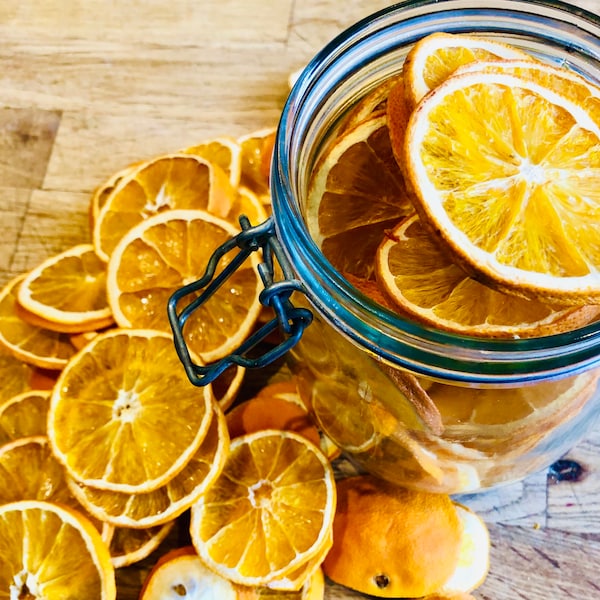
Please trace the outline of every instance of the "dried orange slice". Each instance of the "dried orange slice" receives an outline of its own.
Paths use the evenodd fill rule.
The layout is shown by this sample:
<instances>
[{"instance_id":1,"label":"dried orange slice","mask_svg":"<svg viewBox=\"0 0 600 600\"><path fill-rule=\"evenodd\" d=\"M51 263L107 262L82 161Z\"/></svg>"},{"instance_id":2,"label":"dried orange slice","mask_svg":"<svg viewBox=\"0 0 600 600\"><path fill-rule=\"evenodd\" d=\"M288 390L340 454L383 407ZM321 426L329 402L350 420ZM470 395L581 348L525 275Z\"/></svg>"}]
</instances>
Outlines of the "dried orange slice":
<instances>
[{"instance_id":1,"label":"dried orange slice","mask_svg":"<svg viewBox=\"0 0 600 600\"><path fill-rule=\"evenodd\" d=\"M50 394L50 390L31 390L17 395L0 405L0 444L21 438L32 436L46 435L46 425Z\"/></svg>"},{"instance_id":2,"label":"dried orange slice","mask_svg":"<svg viewBox=\"0 0 600 600\"><path fill-rule=\"evenodd\" d=\"M229 210L233 199L233 189L226 174L215 164L192 154L173 154L159 157L144 163L124 175L117 186L110 194L99 212L93 231L93 240L95 251L102 260L107 261L118 242L130 229L145 219L167 210L178 209L203 209L219 216L225 216Z\"/></svg>"},{"instance_id":3,"label":"dried orange slice","mask_svg":"<svg viewBox=\"0 0 600 600\"><path fill-rule=\"evenodd\" d=\"M238 225L240 216L243 215L247 217L252 225L256 225L262 223L268 216L265 206L260 200L258 196L247 187L240 186L237 190L236 197L226 218L229 221Z\"/></svg>"},{"instance_id":4,"label":"dried orange slice","mask_svg":"<svg viewBox=\"0 0 600 600\"><path fill-rule=\"evenodd\" d=\"M31 389L31 382L37 372L32 366L25 363L13 355L13 353L2 344L0 344L0 377L2 381L2 385L0 388L0 404L2 404L18 394Z\"/></svg>"},{"instance_id":5,"label":"dried orange slice","mask_svg":"<svg viewBox=\"0 0 600 600\"><path fill-rule=\"evenodd\" d=\"M53 455L46 436L30 436L17 439L3 445L0 449L0 504L23 500L41 500L70 506L77 509L82 508L71 494L67 485L65 472L63 467Z\"/></svg>"},{"instance_id":6,"label":"dried orange slice","mask_svg":"<svg viewBox=\"0 0 600 600\"><path fill-rule=\"evenodd\" d=\"M112 563L114 568L120 568L134 564L143 560L156 550L167 537L175 525L175 521L171 521L162 525L145 529L136 529L116 527L104 523L101 532L103 541L109 548Z\"/></svg>"},{"instance_id":7,"label":"dried orange slice","mask_svg":"<svg viewBox=\"0 0 600 600\"><path fill-rule=\"evenodd\" d=\"M148 492L161 486L181 471L200 446L210 426L212 396L209 388L196 389L187 379L174 348L172 337L165 333L149 330L115 330L97 336L69 362L61 374L53 390L48 417L48 435L55 455L65 466L70 476L82 483L104 489L130 493Z\"/></svg>"},{"instance_id":8,"label":"dried orange slice","mask_svg":"<svg viewBox=\"0 0 600 600\"><path fill-rule=\"evenodd\" d=\"M232 365L225 370L212 384L213 393L222 411L227 411L235 401L241 389L245 377L246 369L238 365Z\"/></svg>"},{"instance_id":9,"label":"dried orange slice","mask_svg":"<svg viewBox=\"0 0 600 600\"><path fill-rule=\"evenodd\" d=\"M506 59L517 59L534 60L527 53L507 44L494 40L463 34L451 34L443 32L437 32L423 38L416 43L406 57L403 67L403 75L408 104L410 109L414 108L425 95L445 80L458 68L463 65L477 60Z\"/></svg>"},{"instance_id":10,"label":"dried orange slice","mask_svg":"<svg viewBox=\"0 0 600 600\"><path fill-rule=\"evenodd\" d=\"M395 225L399 219L415 211L409 201L402 176L393 155L385 116L375 116L343 134L321 158L311 179L306 206L306 220L312 237L328 259L338 270L367 279L373 276L376 250L386 229Z\"/></svg>"},{"instance_id":11,"label":"dried orange slice","mask_svg":"<svg viewBox=\"0 0 600 600\"><path fill-rule=\"evenodd\" d=\"M231 442L229 457L220 476L192 508L190 531L193 544L203 561L218 574L242 585L258 586L286 576L318 554L328 545L335 508L335 485L332 469L327 459L317 447L298 434L276 430L266 430L237 438Z\"/></svg>"},{"instance_id":12,"label":"dried orange slice","mask_svg":"<svg viewBox=\"0 0 600 600\"><path fill-rule=\"evenodd\" d=\"M20 317L18 311L17 295L18 287L25 276L20 276L9 282L0 292L0 344L5 346L18 358L27 363L41 368L52 369L61 369L76 351L68 335L31 324Z\"/></svg>"},{"instance_id":13,"label":"dried orange slice","mask_svg":"<svg viewBox=\"0 0 600 600\"><path fill-rule=\"evenodd\" d=\"M219 167L228 177L233 188L237 188L240 182L241 168L241 147L237 140L230 137L223 136L206 140L185 149L181 151L186 154L192 154L200 157Z\"/></svg>"},{"instance_id":14,"label":"dried orange slice","mask_svg":"<svg viewBox=\"0 0 600 600\"><path fill-rule=\"evenodd\" d=\"M68 480L69 487L73 495L85 507L88 512L104 522L120 527L135 528L147 528L166 523L174 519L190 507L219 474L226 460L229 446L229 439L224 416L217 406L214 406L211 424L205 438L199 448L182 470L164 485L157 489L146 493L129 494L115 491L98 489Z\"/></svg>"},{"instance_id":15,"label":"dried orange slice","mask_svg":"<svg viewBox=\"0 0 600 600\"><path fill-rule=\"evenodd\" d=\"M113 322L112 315L106 299L106 265L98 259L91 244L80 244L47 259L25 276L18 287L17 299L20 305L29 312L41 318L48 328L66 332L83 331L105 327Z\"/></svg>"},{"instance_id":16,"label":"dried orange slice","mask_svg":"<svg viewBox=\"0 0 600 600\"><path fill-rule=\"evenodd\" d=\"M226 416L228 429L232 439L250 433L267 429L276 429L293 431L305 437L316 445L320 447L320 435L304 406L297 396L290 399L287 389L281 394L282 384L276 383L263 387L258 394L234 407Z\"/></svg>"},{"instance_id":17,"label":"dried orange slice","mask_svg":"<svg viewBox=\"0 0 600 600\"><path fill-rule=\"evenodd\" d=\"M385 293L404 313L435 327L464 334L487 337L529 337L555 334L582 326L600 315L600 307L593 305L567 308L505 294L491 288L470 277L463 269L456 265L446 249L438 245L424 229L418 217L414 216L406 219L387 235L386 239L379 248L377 257L378 281Z\"/></svg>"},{"instance_id":18,"label":"dried orange slice","mask_svg":"<svg viewBox=\"0 0 600 600\"><path fill-rule=\"evenodd\" d=\"M101 209L110 195L118 185L120 181L139 168L142 162L137 162L129 165L112 174L109 178L96 188L93 193L90 201L89 210L89 218L92 232Z\"/></svg>"},{"instance_id":19,"label":"dried orange slice","mask_svg":"<svg viewBox=\"0 0 600 600\"><path fill-rule=\"evenodd\" d=\"M179 598L186 598L198 597L205 592L218 600L258 600L262 598L276 600L324 600L324 579L321 569L316 569L300 591L294 592L276 592L266 587L248 587L235 584L213 572L204 564L192 546L170 550L159 559L145 579L139 600L175 600Z\"/></svg>"},{"instance_id":20,"label":"dried orange slice","mask_svg":"<svg viewBox=\"0 0 600 600\"><path fill-rule=\"evenodd\" d=\"M167 305L170 295L183 285L195 281L202 275L212 253L218 246L239 232L233 225L202 210L171 210L142 221L125 235L111 257L108 267L107 285L109 301L116 321L122 327L151 328L166 331L171 331L167 315ZM220 358L235 348L247 337L258 317L261 307L258 298L263 285L256 270L258 258L255 252L227 281L207 303L192 313L183 329L189 348L207 362ZM227 255L220 263L223 268L232 258Z\"/></svg>"},{"instance_id":21,"label":"dried orange slice","mask_svg":"<svg viewBox=\"0 0 600 600\"><path fill-rule=\"evenodd\" d=\"M375 87L364 96L349 112L344 118L340 132L351 129L362 123L370 118L377 116L385 115L389 93L396 83L398 79L402 80L402 77L389 77Z\"/></svg>"},{"instance_id":22,"label":"dried orange slice","mask_svg":"<svg viewBox=\"0 0 600 600\"><path fill-rule=\"evenodd\" d=\"M2 543L2 559L0 563L0 588L9 591L12 598L25 598L35 596L46 598L83 598L103 600L114 600L116 596L115 574L108 549L102 540L100 534L83 515L67 507L47 502L34 500L26 500L0 505L0 539Z\"/></svg>"},{"instance_id":23,"label":"dried orange slice","mask_svg":"<svg viewBox=\"0 0 600 600\"><path fill-rule=\"evenodd\" d=\"M241 171L240 184L249 189L265 204L270 204L269 170L272 150L276 132L275 128L264 128L242 136L237 139L242 149L241 156Z\"/></svg>"},{"instance_id":24,"label":"dried orange slice","mask_svg":"<svg viewBox=\"0 0 600 600\"><path fill-rule=\"evenodd\" d=\"M600 256L595 225L600 217L600 154L596 151L600 141L600 126L582 103L572 101L558 89L549 89L532 79L497 73L473 72L450 77L425 98L411 117L406 132L404 162L419 214L459 263L481 280L498 289L531 298L576 305L600 302Z\"/></svg>"},{"instance_id":25,"label":"dried orange slice","mask_svg":"<svg viewBox=\"0 0 600 600\"><path fill-rule=\"evenodd\" d=\"M145 579L139 596L139 600L175 600L179 598L200 598L210 593L215 598L222 600L240 600L235 584L231 582L210 570L199 557L192 546L172 550L162 556L150 571Z\"/></svg>"}]
</instances>

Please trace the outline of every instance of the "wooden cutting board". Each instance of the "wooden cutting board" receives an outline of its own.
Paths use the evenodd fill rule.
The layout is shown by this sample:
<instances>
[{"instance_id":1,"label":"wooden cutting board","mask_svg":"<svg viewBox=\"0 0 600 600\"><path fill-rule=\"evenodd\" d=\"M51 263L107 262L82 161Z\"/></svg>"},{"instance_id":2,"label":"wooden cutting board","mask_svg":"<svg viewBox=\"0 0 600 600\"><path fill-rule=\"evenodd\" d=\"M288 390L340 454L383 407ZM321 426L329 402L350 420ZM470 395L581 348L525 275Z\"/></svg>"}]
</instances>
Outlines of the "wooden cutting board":
<instances>
[{"instance_id":1,"label":"wooden cutting board","mask_svg":"<svg viewBox=\"0 0 600 600\"><path fill-rule=\"evenodd\" d=\"M220 0L134 1L122 2L71 0L3 0L0 9L0 212L3 224L0 245L0 284L38 264L43 259L75 243L89 240L87 207L92 190L114 172L132 162L190 145L219 134L237 136L275 125L288 90L287 75L306 63L315 52L346 26L389 3L378 0L348 0L342 4L333 0ZM600 599L597 569L600 559L600 432L594 431L567 456L583 467L576 480L557 482L545 472L493 492L463 500L487 520L492 538L490 577L474 595L481 600ZM136 599L142 579L164 547L140 565L119 571L120 599ZM326 600L365 597L328 583ZM168 545L185 543L185 527L178 528L170 536ZM599 0L581 0L578 5L600 13Z\"/></svg>"}]
</instances>

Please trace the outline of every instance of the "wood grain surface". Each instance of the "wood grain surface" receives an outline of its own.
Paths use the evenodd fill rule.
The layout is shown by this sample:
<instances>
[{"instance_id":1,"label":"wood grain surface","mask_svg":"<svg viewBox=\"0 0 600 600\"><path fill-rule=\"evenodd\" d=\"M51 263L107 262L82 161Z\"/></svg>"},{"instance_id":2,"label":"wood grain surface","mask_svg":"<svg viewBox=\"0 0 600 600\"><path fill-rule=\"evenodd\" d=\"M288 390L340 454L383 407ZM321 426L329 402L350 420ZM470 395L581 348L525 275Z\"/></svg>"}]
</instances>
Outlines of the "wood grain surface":
<instances>
[{"instance_id":1,"label":"wood grain surface","mask_svg":"<svg viewBox=\"0 0 600 600\"><path fill-rule=\"evenodd\" d=\"M3 219L0 240L0 284L38 264L41 260L89 237L87 207L92 190L118 169L135 161L184 147L217 135L241 135L276 124L288 90L288 74L305 64L325 43L351 23L390 3L379 0L195 0L115 2L111 0L2 0L0 7L0 211ZM490 528L492 543L491 571L485 583L474 595L480 600L589 600L600 597L597 572L600 561L600 432L595 431L568 454L584 468L579 480L557 482L545 472L492 492L462 499L484 517ZM160 551L138 567L119 571L120 600L136 598L142 579ZM326 600L365 598L328 582ZM176 545L186 542L185 528L174 529L167 544ZM577 5L599 14L600 0L581 0Z\"/></svg>"}]
</instances>

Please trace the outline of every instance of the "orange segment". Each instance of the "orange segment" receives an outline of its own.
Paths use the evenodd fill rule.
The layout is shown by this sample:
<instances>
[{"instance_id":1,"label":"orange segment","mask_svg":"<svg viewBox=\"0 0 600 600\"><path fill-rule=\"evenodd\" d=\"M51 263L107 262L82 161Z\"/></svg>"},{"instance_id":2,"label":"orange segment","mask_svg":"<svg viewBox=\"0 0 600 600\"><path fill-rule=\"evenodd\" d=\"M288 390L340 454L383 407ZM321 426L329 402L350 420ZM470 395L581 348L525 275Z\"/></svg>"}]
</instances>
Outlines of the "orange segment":
<instances>
[{"instance_id":1,"label":"orange segment","mask_svg":"<svg viewBox=\"0 0 600 600\"><path fill-rule=\"evenodd\" d=\"M167 316L167 302L172 293L184 285L195 281L202 275L212 253L221 244L237 234L238 230L229 223L204 211L194 210L172 210L155 216L140 223L125 235L112 256L108 266L108 295L115 319L121 327L152 328L170 332L170 326ZM227 281L208 302L193 313L185 324L184 332L189 348L207 362L220 358L238 346L248 335L258 317L261 307L258 297L263 286L256 270L258 259L255 252ZM228 255L219 263L224 267L232 258Z\"/></svg>"},{"instance_id":2,"label":"orange segment","mask_svg":"<svg viewBox=\"0 0 600 600\"><path fill-rule=\"evenodd\" d=\"M107 326L113 322L111 312L106 299L106 265L98 259L91 244L82 244L73 247L44 261L25 276L18 288L17 300L23 308L49 323L52 329L68 331L84 331Z\"/></svg>"},{"instance_id":3,"label":"orange segment","mask_svg":"<svg viewBox=\"0 0 600 600\"><path fill-rule=\"evenodd\" d=\"M405 84L405 91L409 107L413 109L425 95L444 81L459 67L477 60L508 59L534 60L531 56L515 47L492 40L464 34L453 34L438 32L425 37L417 42L406 57L403 67L403 76Z\"/></svg>"},{"instance_id":4,"label":"orange segment","mask_svg":"<svg viewBox=\"0 0 600 600\"><path fill-rule=\"evenodd\" d=\"M409 202L403 179L393 155L385 116L378 116L370 119L343 134L320 160L311 179L306 208L306 221L312 236L330 262L339 270L367 279L372 277L375 253L386 229L396 224L398 220L414 211Z\"/></svg>"},{"instance_id":5,"label":"orange segment","mask_svg":"<svg viewBox=\"0 0 600 600\"><path fill-rule=\"evenodd\" d=\"M116 596L115 572L111 564L109 551L93 525L78 512L66 507L43 501L28 500L0 505L0 555L11 559L0 561L0 589L10 590L13 598L30 598L32 589L41 598L85 598L103 600L114 600Z\"/></svg>"},{"instance_id":6,"label":"orange segment","mask_svg":"<svg viewBox=\"0 0 600 600\"><path fill-rule=\"evenodd\" d=\"M181 471L164 485L157 489L149 492L132 494L115 491L98 489L69 480L68 484L73 494L90 514L105 522L119 527L136 528L148 528L171 521L188 509L211 484L219 474L226 460L229 446L229 438L224 417L221 411L215 406L211 424L204 440L196 452Z\"/></svg>"},{"instance_id":7,"label":"orange segment","mask_svg":"<svg viewBox=\"0 0 600 600\"><path fill-rule=\"evenodd\" d=\"M267 430L243 436L232 441L229 456L221 475L192 508L192 516L190 528L193 544L200 556L211 569L234 582L249 586L265 585L276 579L284 577L322 551L329 542L335 504L335 486L332 469L327 459L318 448L297 434L275 430Z\"/></svg>"},{"instance_id":8,"label":"orange segment","mask_svg":"<svg viewBox=\"0 0 600 600\"><path fill-rule=\"evenodd\" d=\"M66 366L53 390L48 418L48 435L54 452L72 477L85 484L114 491L133 492L146 492L160 487L182 470L201 444L210 424L212 395L208 386L199 390L190 384L180 364L170 335L150 330L115 330L96 337Z\"/></svg>"},{"instance_id":9,"label":"orange segment","mask_svg":"<svg viewBox=\"0 0 600 600\"><path fill-rule=\"evenodd\" d=\"M453 76L427 96L413 114L407 128L404 161L420 216L466 269L494 287L527 297L575 305L600 301L600 255L595 225L600 217L600 155L597 151L600 140L600 126L582 103L573 101L556 89L550 90L531 79L503 74L474 72Z\"/></svg>"},{"instance_id":10,"label":"orange segment","mask_svg":"<svg viewBox=\"0 0 600 600\"><path fill-rule=\"evenodd\" d=\"M8 283L0 293L0 345L4 346L18 358L27 363L41 368L52 369L61 369L76 351L68 335L36 326L22 319L18 314L17 291L24 276L20 276Z\"/></svg>"},{"instance_id":11,"label":"orange segment","mask_svg":"<svg viewBox=\"0 0 600 600\"><path fill-rule=\"evenodd\" d=\"M492 337L528 337L554 334L574 329L591 321L600 314L600 307L592 305L566 308L501 293L468 276L464 270L455 264L446 249L437 245L423 227L418 217L414 216L406 219L390 232L378 250L377 259L378 281L387 296L404 312L423 322L441 329L477 336Z\"/></svg>"},{"instance_id":12,"label":"orange segment","mask_svg":"<svg viewBox=\"0 0 600 600\"><path fill-rule=\"evenodd\" d=\"M200 209L207 210L219 216L225 216L230 208L233 197L233 189L226 174L215 164L192 154L175 154L160 157L144 163L123 176L119 183L106 200L96 219L93 234L93 242L97 255L106 261L124 234L143 220L166 210L179 209Z\"/></svg>"}]
</instances>

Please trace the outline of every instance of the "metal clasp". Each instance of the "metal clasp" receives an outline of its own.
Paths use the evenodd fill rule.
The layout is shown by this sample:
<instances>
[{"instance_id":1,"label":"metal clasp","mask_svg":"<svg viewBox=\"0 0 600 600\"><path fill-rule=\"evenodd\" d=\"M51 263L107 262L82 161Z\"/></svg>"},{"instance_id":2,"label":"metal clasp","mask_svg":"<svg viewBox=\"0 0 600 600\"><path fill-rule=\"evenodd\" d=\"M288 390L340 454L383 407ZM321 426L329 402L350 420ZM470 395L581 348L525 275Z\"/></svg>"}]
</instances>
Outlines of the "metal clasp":
<instances>
[{"instance_id":1,"label":"metal clasp","mask_svg":"<svg viewBox=\"0 0 600 600\"><path fill-rule=\"evenodd\" d=\"M204 275L198 280L179 289L170 296L167 309L169 321L174 334L175 348L189 378L194 385L202 386L212 382L230 366L234 364L249 368L261 368L281 357L299 341L305 329L312 321L313 315L308 309L294 307L289 297L295 292L304 292L301 282L294 278L294 273L275 234L274 223L272 217L257 226L252 226L246 216L242 215L239 220L242 231L216 249L209 260ZM274 318L262 326L244 341L236 351L210 364L200 365L193 361L184 338L183 328L191 313L205 303L228 278L252 253L262 250L262 262L257 266L264 288L259 297L261 304L272 308L275 314ZM278 327L282 340L258 357L249 358L248 354ZM235 249L239 250L229 264L215 276L220 259ZM183 298L201 290L201 294L188 304L178 314L177 307ZM275 258L284 276L279 282L274 280Z\"/></svg>"}]
</instances>

